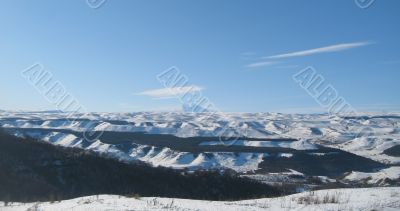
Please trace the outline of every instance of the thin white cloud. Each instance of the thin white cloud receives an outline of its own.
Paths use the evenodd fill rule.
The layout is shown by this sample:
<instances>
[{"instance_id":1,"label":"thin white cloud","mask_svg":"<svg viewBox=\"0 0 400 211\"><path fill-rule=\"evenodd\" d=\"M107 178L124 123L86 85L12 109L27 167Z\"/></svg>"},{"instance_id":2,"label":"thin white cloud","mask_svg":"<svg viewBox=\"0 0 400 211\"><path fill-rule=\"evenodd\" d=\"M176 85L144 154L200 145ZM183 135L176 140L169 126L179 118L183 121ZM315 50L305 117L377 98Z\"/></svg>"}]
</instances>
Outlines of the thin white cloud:
<instances>
[{"instance_id":1,"label":"thin white cloud","mask_svg":"<svg viewBox=\"0 0 400 211\"><path fill-rule=\"evenodd\" d=\"M142 91L144 92L137 93L137 95L143 95L158 98L172 98L177 97L181 95L194 92L203 90L204 88L194 85L190 85L192 86L187 86L168 88L157 89Z\"/></svg>"},{"instance_id":2,"label":"thin white cloud","mask_svg":"<svg viewBox=\"0 0 400 211\"><path fill-rule=\"evenodd\" d=\"M246 65L247 68L255 68L269 66L273 65L278 63L279 62L271 61L264 61L260 62L257 62Z\"/></svg>"},{"instance_id":3,"label":"thin white cloud","mask_svg":"<svg viewBox=\"0 0 400 211\"><path fill-rule=\"evenodd\" d=\"M282 54L275 55L266 57L263 57L263 59L280 59L294 57L308 56L309 55L324 53L335 52L342 51L358 47L360 47L372 44L371 42L354 42L352 43L345 43L332 45L318 48L305 50L301 51L293 52Z\"/></svg>"}]
</instances>

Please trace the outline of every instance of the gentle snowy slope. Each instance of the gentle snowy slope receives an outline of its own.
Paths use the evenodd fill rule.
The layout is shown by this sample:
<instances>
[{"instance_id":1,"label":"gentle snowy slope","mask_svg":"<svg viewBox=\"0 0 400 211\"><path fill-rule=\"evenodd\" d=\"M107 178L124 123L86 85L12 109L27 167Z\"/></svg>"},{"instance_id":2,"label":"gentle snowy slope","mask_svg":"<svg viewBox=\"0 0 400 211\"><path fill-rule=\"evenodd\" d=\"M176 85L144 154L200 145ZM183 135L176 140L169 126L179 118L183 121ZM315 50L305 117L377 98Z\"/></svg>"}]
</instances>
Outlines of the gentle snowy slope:
<instances>
[{"instance_id":1,"label":"gentle snowy slope","mask_svg":"<svg viewBox=\"0 0 400 211\"><path fill-rule=\"evenodd\" d=\"M386 179L395 180L400 180L400 167L391 167L389 168L380 170L380 171L372 173L358 172L352 172L344 178L345 180L350 181L358 181L363 180L367 182L369 184L377 184L384 183L385 178Z\"/></svg>"},{"instance_id":2,"label":"gentle snowy slope","mask_svg":"<svg viewBox=\"0 0 400 211\"><path fill-rule=\"evenodd\" d=\"M0 210L5 211L9 211L41 210L45 211L62 210L72 210L76 211L91 210L101 211L110 210L177 210L184 210L188 211L192 210L209 211L222 210L243 211L252 210L256 211L260 210L337 210L400 210L400 188L368 188L366 189L342 189L324 190L312 192L307 192L283 197L229 202L207 201L179 199L146 197L144 198L128 198L120 196L110 195L91 196L58 202L34 203L25 204L15 203L9 203L7 207L0 201Z\"/></svg>"}]
</instances>

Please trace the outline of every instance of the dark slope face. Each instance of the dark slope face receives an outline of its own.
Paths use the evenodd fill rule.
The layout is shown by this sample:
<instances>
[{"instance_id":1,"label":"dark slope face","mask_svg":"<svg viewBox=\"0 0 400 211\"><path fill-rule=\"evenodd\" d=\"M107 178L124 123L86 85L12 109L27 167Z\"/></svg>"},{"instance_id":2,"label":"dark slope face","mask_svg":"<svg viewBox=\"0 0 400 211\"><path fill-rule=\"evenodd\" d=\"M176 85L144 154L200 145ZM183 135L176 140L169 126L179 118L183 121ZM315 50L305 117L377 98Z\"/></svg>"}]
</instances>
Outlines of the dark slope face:
<instances>
[{"instance_id":1,"label":"dark slope face","mask_svg":"<svg viewBox=\"0 0 400 211\"><path fill-rule=\"evenodd\" d=\"M333 151L333 150L322 156L310 153L298 153L289 158L284 157L272 156L260 163L260 168L259 173L266 172L281 172L285 169L292 169L305 174L305 175L318 176L328 176L334 178L340 177L342 175L347 172L355 171L372 172L377 169L383 168L385 165L369 159L339 150Z\"/></svg>"},{"instance_id":2,"label":"dark slope face","mask_svg":"<svg viewBox=\"0 0 400 211\"><path fill-rule=\"evenodd\" d=\"M316 149L304 150L298 150L290 148L276 147L259 147L232 145L199 145L205 141L214 141L219 142L219 137L194 137L184 138L163 134L148 134L141 132L123 132L105 131L100 138L100 142L116 145L118 149L127 154L137 144L149 145L148 150L153 146L157 148L155 150L160 151L165 147L182 152L189 152L194 154L203 153L207 153L210 157L212 152L225 152L242 153L246 152L253 153L264 153L268 154L259 165L258 173L279 172L284 172L290 169L298 171L307 175L337 177L347 172L356 171L372 172L376 169L385 167L385 165L367 158L361 157L354 154L337 149L320 146ZM76 131L61 129L27 128L17 128L13 129L6 129L12 133L20 132L24 134L30 133L40 133L44 135L53 132L60 132L77 136L83 138L82 133ZM283 142L296 142L296 139L245 139L249 141ZM283 157L279 155L282 153L291 153L292 157ZM90 146L90 143L85 144Z\"/></svg>"},{"instance_id":3,"label":"dark slope face","mask_svg":"<svg viewBox=\"0 0 400 211\"><path fill-rule=\"evenodd\" d=\"M275 196L280 195L279 191L267 185L228 175L222 175L218 173L200 172L188 175L178 171L162 168L155 168L142 164L129 164L106 158L90 152L72 148L62 148L28 139L21 139L0 131L0 201L35 201L40 200L44 201L65 199L88 195L103 194L139 194L143 196L157 196L183 198L217 200L233 200L265 196Z\"/></svg>"},{"instance_id":4,"label":"dark slope face","mask_svg":"<svg viewBox=\"0 0 400 211\"><path fill-rule=\"evenodd\" d=\"M397 146L394 146L385 150L384 153L387 155L396 157L400 157L400 145L395 145Z\"/></svg>"},{"instance_id":5,"label":"dark slope face","mask_svg":"<svg viewBox=\"0 0 400 211\"><path fill-rule=\"evenodd\" d=\"M205 141L219 141L219 137L196 137L184 138L163 134L148 134L141 132L121 132L105 131L100 138L101 143L113 144L122 152L129 154L129 151L137 144L149 145L148 149L154 146L156 151L160 151L165 147L182 152L189 152L195 155L199 153L207 153L208 156L212 156L211 152L225 152L242 153L246 152L255 153L266 153L267 155L259 165L256 173L283 172L292 169L310 176L320 176L339 177L347 172L355 171L372 172L379 168L385 167L385 165L367 158L361 157L354 154L337 149L320 146L316 149L304 150L298 150L289 148L275 147L262 147L219 145L199 145ZM20 128L10 129L6 129L12 133L20 132L24 134L30 133L40 133L43 135L53 132L60 132L77 136L83 138L82 133L76 131L61 129L27 128ZM298 140L292 139L246 139L250 141L287 142L295 142ZM290 153L292 157L283 157L279 155L282 153ZM84 143L84 145L90 145L90 143Z\"/></svg>"}]
</instances>

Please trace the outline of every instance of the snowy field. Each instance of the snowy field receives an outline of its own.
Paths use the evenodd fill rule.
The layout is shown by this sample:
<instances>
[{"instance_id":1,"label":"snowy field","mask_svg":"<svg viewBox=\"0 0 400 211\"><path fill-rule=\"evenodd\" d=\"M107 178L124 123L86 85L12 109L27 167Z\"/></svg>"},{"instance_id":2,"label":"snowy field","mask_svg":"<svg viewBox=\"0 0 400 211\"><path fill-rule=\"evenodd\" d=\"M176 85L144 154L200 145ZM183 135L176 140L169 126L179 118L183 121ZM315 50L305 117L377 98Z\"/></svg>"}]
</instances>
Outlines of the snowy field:
<instances>
[{"instance_id":1,"label":"snowy field","mask_svg":"<svg viewBox=\"0 0 400 211\"><path fill-rule=\"evenodd\" d=\"M32 203L25 204L15 203L10 203L6 206L0 201L0 211L12 211L41 210L45 211L64 210L82 211L86 210L90 211L99 210L166 210L208 210L206 211L225 210L235 211L244 210L340 210L400 210L400 188L394 187L392 188L376 188L354 189L337 189L308 192L282 197L228 202L194 200L147 197L143 198L125 197L113 195L107 195L91 196L56 202Z\"/></svg>"}]
</instances>

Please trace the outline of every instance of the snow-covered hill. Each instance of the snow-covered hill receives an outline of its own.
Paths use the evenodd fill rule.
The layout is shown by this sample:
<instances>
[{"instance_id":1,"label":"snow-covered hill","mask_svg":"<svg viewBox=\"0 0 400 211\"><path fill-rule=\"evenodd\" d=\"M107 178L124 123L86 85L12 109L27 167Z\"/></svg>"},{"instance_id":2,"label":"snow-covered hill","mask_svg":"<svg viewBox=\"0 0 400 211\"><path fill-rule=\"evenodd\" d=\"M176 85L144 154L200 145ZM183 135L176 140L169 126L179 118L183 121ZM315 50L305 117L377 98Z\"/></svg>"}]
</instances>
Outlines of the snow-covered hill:
<instances>
[{"instance_id":1,"label":"snow-covered hill","mask_svg":"<svg viewBox=\"0 0 400 211\"><path fill-rule=\"evenodd\" d=\"M371 184L378 184L385 183L385 180L389 179L394 180L399 179L400 177L400 167L390 167L390 168L379 170L381 171L371 173L359 172L352 172L345 177L344 180L349 181L357 181L364 180L366 183Z\"/></svg>"},{"instance_id":2,"label":"snow-covered hill","mask_svg":"<svg viewBox=\"0 0 400 211\"><path fill-rule=\"evenodd\" d=\"M156 166L163 166L182 169L230 169L242 173L251 172L256 173L281 172L294 170L313 175L337 175L347 172L373 172L388 165L400 165L400 156L388 153L388 150L396 151L400 143L400 114L394 113L387 114L379 113L360 114L352 116L335 116L324 114L291 114L269 113L158 113L147 112L133 113L102 113L74 114L58 112L7 112L0 112L0 126L18 136L27 136L58 145L69 147L77 147L95 151L126 161L140 160ZM93 140L88 140L84 133L88 131L96 132L100 135ZM311 160L315 169L304 168Z\"/></svg>"},{"instance_id":3,"label":"snow-covered hill","mask_svg":"<svg viewBox=\"0 0 400 211\"><path fill-rule=\"evenodd\" d=\"M165 198L161 198L147 197L143 198L137 197L127 197L112 195L107 195L91 196L56 202L32 203L23 204L19 203L8 203L6 207L4 203L0 202L0 210L5 211L10 211L41 210L45 211L62 210L72 210L76 211L91 210L101 211L110 210L174 210L178 211L183 210L187 211L194 210L204 211L225 210L239 211L242 210L302 210L330 210L334 211L351 210L400 210L400 188L374 188L352 189L341 189L323 190L312 192L306 192L298 194L275 198L268 198L252 200L224 202Z\"/></svg>"}]
</instances>

